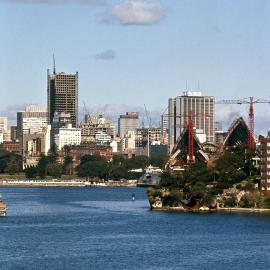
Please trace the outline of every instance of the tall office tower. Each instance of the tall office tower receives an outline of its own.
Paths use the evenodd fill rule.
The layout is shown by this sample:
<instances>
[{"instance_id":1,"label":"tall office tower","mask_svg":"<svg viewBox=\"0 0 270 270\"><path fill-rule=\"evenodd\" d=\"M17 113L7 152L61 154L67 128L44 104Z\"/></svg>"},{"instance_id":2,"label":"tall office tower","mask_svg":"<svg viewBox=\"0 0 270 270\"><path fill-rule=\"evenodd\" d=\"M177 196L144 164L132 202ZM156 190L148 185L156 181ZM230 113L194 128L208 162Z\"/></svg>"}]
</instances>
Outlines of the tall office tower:
<instances>
[{"instance_id":1,"label":"tall office tower","mask_svg":"<svg viewBox=\"0 0 270 270\"><path fill-rule=\"evenodd\" d=\"M17 126L11 126L11 140L12 142L16 142L18 140L17 133Z\"/></svg>"},{"instance_id":2,"label":"tall office tower","mask_svg":"<svg viewBox=\"0 0 270 270\"><path fill-rule=\"evenodd\" d=\"M136 112L126 112L126 114L124 115L120 115L120 117L118 120L118 135L121 137L119 138L123 138L125 134L129 131L136 131L137 128L139 128L139 114Z\"/></svg>"},{"instance_id":3,"label":"tall office tower","mask_svg":"<svg viewBox=\"0 0 270 270\"><path fill-rule=\"evenodd\" d=\"M54 71L52 75L48 69L47 74L47 101L48 111L49 123L52 124L55 113L69 113L71 116L72 127L76 127L78 122L78 72L75 74L66 74L62 72L56 73L54 66Z\"/></svg>"},{"instance_id":4,"label":"tall office tower","mask_svg":"<svg viewBox=\"0 0 270 270\"><path fill-rule=\"evenodd\" d=\"M21 142L23 134L27 134L40 133L44 127L47 127L48 123L48 115L47 110L45 107L41 107L32 105L26 107L25 112L17 112L17 137Z\"/></svg>"},{"instance_id":5,"label":"tall office tower","mask_svg":"<svg viewBox=\"0 0 270 270\"><path fill-rule=\"evenodd\" d=\"M168 114L164 114L162 115L161 116L161 123L162 127L161 125L162 135L162 143L164 144L168 144L168 128L169 120L169 116Z\"/></svg>"},{"instance_id":6,"label":"tall office tower","mask_svg":"<svg viewBox=\"0 0 270 270\"><path fill-rule=\"evenodd\" d=\"M8 121L7 117L0 117L0 132L4 133L5 132L8 130Z\"/></svg>"},{"instance_id":7,"label":"tall office tower","mask_svg":"<svg viewBox=\"0 0 270 270\"><path fill-rule=\"evenodd\" d=\"M191 115L193 123L194 128L196 133L205 134L206 142L215 142L215 98L212 96L202 96L202 92L196 92L186 91L180 96L174 98L170 98L168 102L169 124L169 148L170 152L187 124L189 115Z\"/></svg>"}]
</instances>

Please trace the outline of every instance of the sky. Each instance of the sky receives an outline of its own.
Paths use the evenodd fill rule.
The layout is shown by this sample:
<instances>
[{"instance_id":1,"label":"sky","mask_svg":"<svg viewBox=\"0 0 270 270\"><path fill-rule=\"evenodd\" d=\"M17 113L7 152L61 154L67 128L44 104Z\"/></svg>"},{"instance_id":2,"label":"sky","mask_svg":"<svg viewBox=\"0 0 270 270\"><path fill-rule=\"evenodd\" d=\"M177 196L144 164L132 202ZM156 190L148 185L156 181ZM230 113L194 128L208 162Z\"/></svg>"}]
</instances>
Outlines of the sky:
<instances>
[{"instance_id":1,"label":"sky","mask_svg":"<svg viewBox=\"0 0 270 270\"><path fill-rule=\"evenodd\" d=\"M168 98L180 95L186 90L200 90L205 95L214 95L217 100L226 99L239 99L252 96L259 98L269 99L270 79L270 1L227 0L103 0L0 0L0 70L1 78L0 95L0 109L3 111L26 104L46 104L47 68L52 69L53 59L52 55L55 54L57 71L70 73L79 72L79 102L81 106L84 102L88 107L106 104L123 104L133 107L146 105L148 109L162 112L167 106ZM242 114L247 116L247 105L217 106L217 117L227 122L229 115ZM270 106L265 104L257 104L255 108L258 124L257 129L270 129Z\"/></svg>"}]
</instances>

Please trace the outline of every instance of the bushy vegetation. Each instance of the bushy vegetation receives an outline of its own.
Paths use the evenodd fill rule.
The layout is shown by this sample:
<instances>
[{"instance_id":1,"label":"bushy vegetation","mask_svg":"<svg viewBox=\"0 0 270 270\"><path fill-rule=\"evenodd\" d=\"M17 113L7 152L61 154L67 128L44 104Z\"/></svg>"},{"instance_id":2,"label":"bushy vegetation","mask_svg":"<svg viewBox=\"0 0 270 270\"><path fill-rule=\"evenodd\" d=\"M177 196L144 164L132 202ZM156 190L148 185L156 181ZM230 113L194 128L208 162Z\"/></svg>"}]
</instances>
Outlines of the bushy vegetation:
<instances>
[{"instance_id":1,"label":"bushy vegetation","mask_svg":"<svg viewBox=\"0 0 270 270\"><path fill-rule=\"evenodd\" d=\"M110 162L105 161L102 157L94 155L86 155L80 158L80 164L76 168L75 172L79 177L88 178L95 178L107 180L136 179L140 178L144 172L131 171L133 170L146 168L150 164L154 166L164 167L167 157L163 156L153 158L149 158L144 156L138 156L127 159L121 155L114 156L112 161ZM49 156L41 156L37 166L31 166L25 169L26 178L33 178L38 177L43 178L49 176L57 178L61 177L62 174L69 175L73 174L73 160L69 153L69 149L65 147L65 156L63 164L57 162L57 151L51 151Z\"/></svg>"},{"instance_id":2,"label":"bushy vegetation","mask_svg":"<svg viewBox=\"0 0 270 270\"><path fill-rule=\"evenodd\" d=\"M22 171L22 160L21 156L18 155L7 151L1 150L0 153L0 173L6 173L11 174L11 175Z\"/></svg>"},{"instance_id":3,"label":"bushy vegetation","mask_svg":"<svg viewBox=\"0 0 270 270\"><path fill-rule=\"evenodd\" d=\"M235 186L240 190L251 193L242 198L239 204L234 196L224 198L223 203L225 207L233 207L237 206L242 207L257 207L262 205L260 197L254 195L255 186L254 184L254 180L259 174L259 170L253 166L252 158L256 155L255 151L240 147L226 151L220 158L218 158L211 167L204 164L193 164L187 167L182 171L174 173L167 171L163 173L159 188L160 189L164 188L170 191L170 194L173 190L184 191L184 198L186 205L192 207L196 205L211 205L211 204L216 196L222 194L226 190ZM168 197L163 199L168 201Z\"/></svg>"},{"instance_id":4,"label":"bushy vegetation","mask_svg":"<svg viewBox=\"0 0 270 270\"><path fill-rule=\"evenodd\" d=\"M109 162L104 161L101 157L96 156L92 156L88 155L90 156L85 156L81 158L80 163L76 169L78 176L82 177L91 178L97 177L98 178L107 180L111 179L115 180L128 179L137 179L142 176L143 172L137 172L132 170L140 169L144 169L149 165L157 165L161 167L165 165L165 157L161 157L153 159L148 159L150 158L144 156L140 156L132 157L131 159L127 159L123 156L119 155L114 156L113 161Z\"/></svg>"}]
</instances>

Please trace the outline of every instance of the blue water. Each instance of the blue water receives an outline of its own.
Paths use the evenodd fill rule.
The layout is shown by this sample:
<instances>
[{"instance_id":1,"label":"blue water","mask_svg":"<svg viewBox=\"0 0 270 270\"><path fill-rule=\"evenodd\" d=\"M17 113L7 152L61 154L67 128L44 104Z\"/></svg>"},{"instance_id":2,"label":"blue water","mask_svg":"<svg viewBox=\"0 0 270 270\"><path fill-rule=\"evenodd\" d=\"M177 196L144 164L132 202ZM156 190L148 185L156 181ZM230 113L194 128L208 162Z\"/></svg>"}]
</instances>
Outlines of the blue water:
<instances>
[{"instance_id":1,"label":"blue water","mask_svg":"<svg viewBox=\"0 0 270 270\"><path fill-rule=\"evenodd\" d=\"M270 269L270 216L230 214L198 214L150 212L144 189L114 188L26 188L14 187L12 188L0 188L0 192L8 204L9 209L7 218L0 218L0 269L103 269L213 269ZM132 202L132 193L136 194L136 201Z\"/></svg>"}]
</instances>

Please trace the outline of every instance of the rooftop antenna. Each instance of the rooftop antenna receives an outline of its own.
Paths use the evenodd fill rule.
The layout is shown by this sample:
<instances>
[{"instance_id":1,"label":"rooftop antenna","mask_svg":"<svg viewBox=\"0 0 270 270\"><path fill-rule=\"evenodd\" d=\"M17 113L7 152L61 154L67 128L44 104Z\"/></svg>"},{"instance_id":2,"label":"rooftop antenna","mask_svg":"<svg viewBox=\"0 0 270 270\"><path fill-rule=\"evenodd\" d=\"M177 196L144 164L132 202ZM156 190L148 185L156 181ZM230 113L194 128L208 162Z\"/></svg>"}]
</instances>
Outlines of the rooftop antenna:
<instances>
[{"instance_id":1,"label":"rooftop antenna","mask_svg":"<svg viewBox=\"0 0 270 270\"><path fill-rule=\"evenodd\" d=\"M198 91L200 91L200 81L198 79Z\"/></svg>"},{"instance_id":2,"label":"rooftop antenna","mask_svg":"<svg viewBox=\"0 0 270 270\"><path fill-rule=\"evenodd\" d=\"M56 74L56 70L55 61L55 57L53 53L53 74Z\"/></svg>"},{"instance_id":3,"label":"rooftop antenna","mask_svg":"<svg viewBox=\"0 0 270 270\"><path fill-rule=\"evenodd\" d=\"M188 89L188 81L186 79L186 92Z\"/></svg>"}]
</instances>

